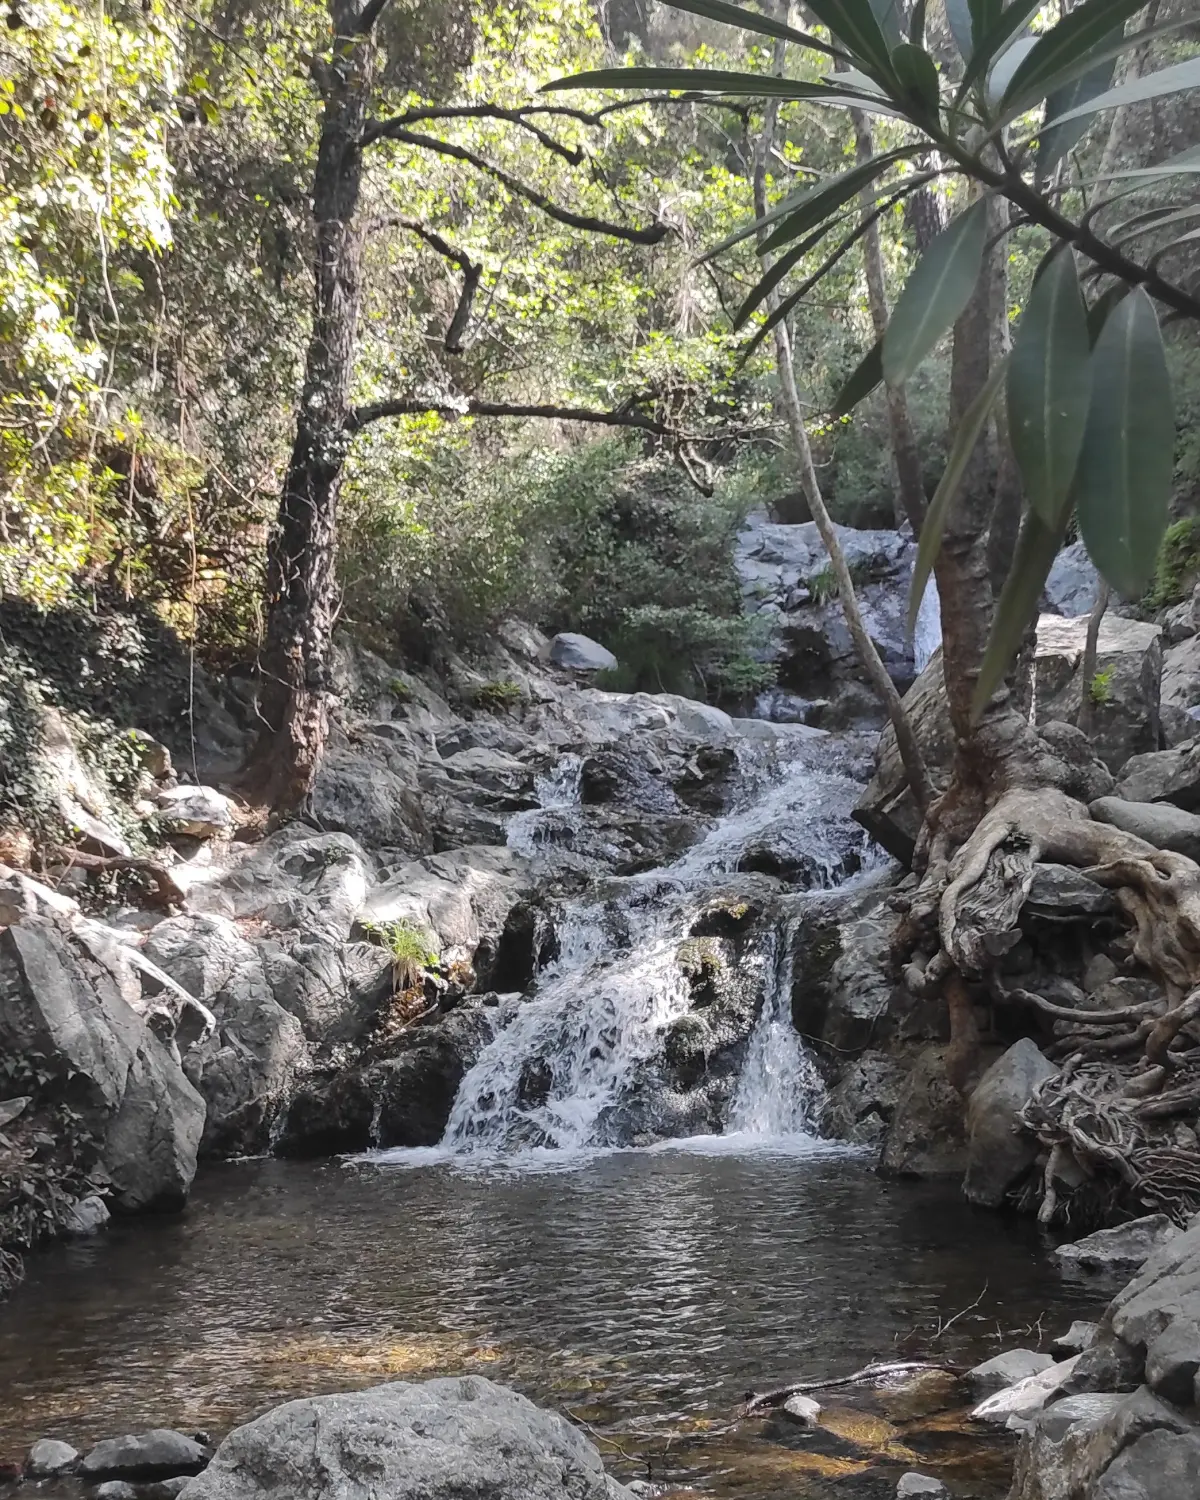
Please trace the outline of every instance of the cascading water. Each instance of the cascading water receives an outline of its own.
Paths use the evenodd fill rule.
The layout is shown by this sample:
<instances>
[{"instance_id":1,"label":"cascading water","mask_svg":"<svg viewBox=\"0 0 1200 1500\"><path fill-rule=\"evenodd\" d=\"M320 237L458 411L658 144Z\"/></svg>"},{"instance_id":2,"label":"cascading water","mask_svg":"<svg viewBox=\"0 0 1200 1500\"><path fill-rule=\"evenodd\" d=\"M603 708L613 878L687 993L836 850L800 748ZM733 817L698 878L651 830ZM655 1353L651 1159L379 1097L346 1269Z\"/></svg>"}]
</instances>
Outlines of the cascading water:
<instances>
[{"instance_id":1,"label":"cascading water","mask_svg":"<svg viewBox=\"0 0 1200 1500\"><path fill-rule=\"evenodd\" d=\"M880 859L848 816L861 788L840 763L835 740L797 741L782 767L758 746L743 753L743 802L671 866L612 881L607 895L571 904L560 923L558 958L540 977L533 997L512 1004L497 1034L461 1082L441 1147L454 1154L511 1152L533 1147L564 1151L621 1143L623 1109L660 1053L667 1028L687 1012L693 999L678 955L700 909L733 871L784 869L811 888L827 890ZM746 1060L726 1121L728 1131L761 1137L803 1135L812 1130L820 1107L821 1085L817 1069L790 1023L791 933L775 935L763 1008L746 1047ZM578 816L579 764L562 762L541 785L542 809L514 818L509 843L525 853L544 848L549 822Z\"/></svg>"},{"instance_id":2,"label":"cascading water","mask_svg":"<svg viewBox=\"0 0 1200 1500\"><path fill-rule=\"evenodd\" d=\"M926 585L914 624L912 645L915 671L919 676L942 643L940 600L935 579L931 574Z\"/></svg>"}]
</instances>

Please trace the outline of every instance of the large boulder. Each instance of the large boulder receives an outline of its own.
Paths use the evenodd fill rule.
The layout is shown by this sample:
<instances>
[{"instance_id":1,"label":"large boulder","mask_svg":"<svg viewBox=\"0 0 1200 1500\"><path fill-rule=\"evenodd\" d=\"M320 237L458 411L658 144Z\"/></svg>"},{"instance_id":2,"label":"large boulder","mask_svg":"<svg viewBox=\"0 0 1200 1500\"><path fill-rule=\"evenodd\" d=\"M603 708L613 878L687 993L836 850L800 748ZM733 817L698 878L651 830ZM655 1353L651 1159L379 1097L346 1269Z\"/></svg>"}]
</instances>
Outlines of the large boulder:
<instances>
[{"instance_id":1,"label":"large boulder","mask_svg":"<svg viewBox=\"0 0 1200 1500\"><path fill-rule=\"evenodd\" d=\"M966 1142L961 1099L946 1077L945 1058L946 1048L939 1045L924 1048L916 1057L905 1086L898 1099L884 1139L881 1164L886 1173L904 1177L935 1178L962 1176L966 1162Z\"/></svg>"},{"instance_id":2,"label":"large boulder","mask_svg":"<svg viewBox=\"0 0 1200 1500\"><path fill-rule=\"evenodd\" d=\"M1093 818L1112 825L1136 836L1157 848L1177 852L1200 862L1200 815L1164 802L1154 803L1133 802L1117 796L1096 799L1089 805Z\"/></svg>"},{"instance_id":3,"label":"large boulder","mask_svg":"<svg viewBox=\"0 0 1200 1500\"><path fill-rule=\"evenodd\" d=\"M617 658L605 647L583 634L572 632L561 632L551 640L549 648L549 659L554 665L576 671L593 672L615 669L618 665Z\"/></svg>"},{"instance_id":4,"label":"large boulder","mask_svg":"<svg viewBox=\"0 0 1200 1500\"><path fill-rule=\"evenodd\" d=\"M1070 617L1086 616L1092 611L1098 593L1099 575L1082 542L1075 542L1062 549L1053 563L1044 588L1045 598L1051 612Z\"/></svg>"},{"instance_id":5,"label":"large boulder","mask_svg":"<svg viewBox=\"0 0 1200 1500\"><path fill-rule=\"evenodd\" d=\"M353 743L336 744L323 756L312 794L312 813L319 827L327 831L346 834L368 847L394 849L415 855L433 848L423 796L414 776L411 748L385 735L362 732Z\"/></svg>"},{"instance_id":6,"label":"large boulder","mask_svg":"<svg viewBox=\"0 0 1200 1500\"><path fill-rule=\"evenodd\" d=\"M292 1401L239 1428L226 1437L209 1468L182 1490L183 1500L374 1500L384 1496L391 1500L621 1500L631 1493L606 1476L599 1454L583 1434L558 1415L537 1408L525 1398L478 1376L417 1383L398 1382L356 1392Z\"/></svg>"},{"instance_id":7,"label":"large boulder","mask_svg":"<svg viewBox=\"0 0 1200 1500\"><path fill-rule=\"evenodd\" d=\"M1099 1230L1078 1241L1057 1247L1055 1254L1062 1264L1093 1270L1133 1270L1143 1265L1154 1251L1174 1239L1178 1232L1177 1228L1166 1214L1154 1214L1110 1228Z\"/></svg>"},{"instance_id":8,"label":"large boulder","mask_svg":"<svg viewBox=\"0 0 1200 1500\"><path fill-rule=\"evenodd\" d=\"M1164 652L1160 696L1161 723L1164 736L1169 746L1178 744L1195 736L1200 725L1200 635L1194 635L1171 646ZM1188 611L1193 608L1189 600Z\"/></svg>"},{"instance_id":9,"label":"large boulder","mask_svg":"<svg viewBox=\"0 0 1200 1500\"><path fill-rule=\"evenodd\" d=\"M1097 644L1096 673L1088 687L1093 703L1092 739L1096 755L1115 773L1134 755L1157 749L1159 742L1159 709L1162 662L1161 633L1158 626L1107 614L1102 622ZM1085 685L1080 678L1088 625L1087 619L1042 615L1038 621L1034 671L1034 698L1038 723L1077 719Z\"/></svg>"},{"instance_id":10,"label":"large boulder","mask_svg":"<svg viewBox=\"0 0 1200 1500\"><path fill-rule=\"evenodd\" d=\"M1193 738L1166 750L1135 756L1123 768L1116 787L1119 796L1131 802L1167 802L1188 810L1200 810L1200 739Z\"/></svg>"},{"instance_id":11,"label":"large boulder","mask_svg":"<svg viewBox=\"0 0 1200 1500\"><path fill-rule=\"evenodd\" d=\"M1019 1114L1037 1087L1058 1072L1029 1038L1021 1038L988 1069L971 1095L967 1115L968 1151L963 1191L969 1201L995 1208L1027 1174L1037 1157L1038 1141L1021 1127Z\"/></svg>"},{"instance_id":12,"label":"large boulder","mask_svg":"<svg viewBox=\"0 0 1200 1500\"><path fill-rule=\"evenodd\" d=\"M182 1206L193 1179L205 1113L205 1103L183 1072L173 1045L161 1039L121 995L109 972L91 962L73 938L48 919L35 917L0 933L0 1055L38 1058L91 1134L100 1163L111 1180L113 1205L125 1211Z\"/></svg>"}]
</instances>

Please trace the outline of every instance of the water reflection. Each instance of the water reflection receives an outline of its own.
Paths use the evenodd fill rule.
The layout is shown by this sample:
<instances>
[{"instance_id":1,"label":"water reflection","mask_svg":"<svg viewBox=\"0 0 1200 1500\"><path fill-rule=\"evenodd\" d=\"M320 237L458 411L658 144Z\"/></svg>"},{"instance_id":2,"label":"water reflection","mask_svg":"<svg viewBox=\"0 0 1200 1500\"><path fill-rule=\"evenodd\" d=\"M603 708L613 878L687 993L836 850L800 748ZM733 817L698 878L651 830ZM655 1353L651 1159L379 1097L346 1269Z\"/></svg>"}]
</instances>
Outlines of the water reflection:
<instances>
[{"instance_id":1,"label":"water reflection","mask_svg":"<svg viewBox=\"0 0 1200 1500\"><path fill-rule=\"evenodd\" d=\"M568 1172L463 1174L438 1163L399 1172L370 1164L247 1163L203 1175L186 1217L122 1225L92 1244L57 1248L33 1260L26 1284L0 1315L0 1458L47 1434L76 1442L160 1423L219 1431L291 1395L468 1370L506 1381L589 1424L617 1473L696 1483L713 1495L822 1495L836 1478L911 1468L914 1451L948 1471L965 1459L957 1417L915 1433L850 1399L832 1405L878 1425L802 1438L772 1422L725 1431L743 1394L800 1376L834 1374L924 1343L940 1321L980 1299L939 1341L938 1354L967 1364L994 1352L1045 1313L1051 1331L1097 1306L1091 1287L1064 1285L1042 1256L1033 1227L973 1213L947 1189L881 1184L863 1162L843 1157L762 1157L662 1151L601 1156Z\"/></svg>"}]
</instances>

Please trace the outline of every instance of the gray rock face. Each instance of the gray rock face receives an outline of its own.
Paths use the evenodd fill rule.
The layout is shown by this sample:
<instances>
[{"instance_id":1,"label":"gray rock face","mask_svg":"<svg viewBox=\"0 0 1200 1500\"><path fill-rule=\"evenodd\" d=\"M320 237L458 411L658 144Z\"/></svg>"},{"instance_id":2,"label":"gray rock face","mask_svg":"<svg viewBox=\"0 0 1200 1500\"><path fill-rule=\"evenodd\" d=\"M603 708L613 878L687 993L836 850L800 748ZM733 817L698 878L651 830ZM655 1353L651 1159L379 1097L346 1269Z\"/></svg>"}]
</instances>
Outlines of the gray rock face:
<instances>
[{"instance_id":1,"label":"gray rock face","mask_svg":"<svg viewBox=\"0 0 1200 1500\"><path fill-rule=\"evenodd\" d=\"M1089 806L1093 817L1143 839L1157 848L1177 852L1200 861L1200 814L1192 813L1166 802L1152 803L1134 802L1115 796L1097 799Z\"/></svg>"},{"instance_id":2,"label":"gray rock face","mask_svg":"<svg viewBox=\"0 0 1200 1500\"><path fill-rule=\"evenodd\" d=\"M1156 750L1159 742L1159 705L1162 653L1159 627L1109 614L1102 623L1098 643L1096 676L1091 687L1095 709L1095 726L1091 736L1096 754L1115 774L1133 755ZM1037 721L1075 720L1083 688L1079 675L1086 640L1087 620L1042 616L1038 621L1034 687Z\"/></svg>"},{"instance_id":3,"label":"gray rock face","mask_svg":"<svg viewBox=\"0 0 1200 1500\"><path fill-rule=\"evenodd\" d=\"M1058 1355L1071 1355L1084 1352L1095 1344L1099 1330L1099 1323L1082 1320L1075 1320L1071 1324L1066 1333L1053 1341L1052 1348Z\"/></svg>"},{"instance_id":4,"label":"gray rock face","mask_svg":"<svg viewBox=\"0 0 1200 1500\"><path fill-rule=\"evenodd\" d=\"M1074 1370L1077 1357L1055 1364L989 1396L971 1412L972 1419L989 1425L1005 1427L1011 1418L1027 1419L1045 1408L1067 1384Z\"/></svg>"},{"instance_id":5,"label":"gray rock face","mask_svg":"<svg viewBox=\"0 0 1200 1500\"><path fill-rule=\"evenodd\" d=\"M100 1442L88 1452L80 1463L79 1472L86 1479L156 1480L199 1473L209 1461L209 1451L189 1437L169 1429L153 1429L143 1434L122 1436Z\"/></svg>"},{"instance_id":6,"label":"gray rock face","mask_svg":"<svg viewBox=\"0 0 1200 1500\"><path fill-rule=\"evenodd\" d=\"M1095 565L1091 562L1083 542L1076 542L1062 549L1054 561L1045 585L1046 600L1051 610L1064 616L1073 617L1088 615L1094 606L1098 590L1099 577Z\"/></svg>"},{"instance_id":7,"label":"gray rock face","mask_svg":"<svg viewBox=\"0 0 1200 1500\"><path fill-rule=\"evenodd\" d=\"M1077 922L1084 919L1114 915L1116 908L1112 896L1106 889L1074 867L1049 863L1039 863L1035 868L1032 881L1021 914L1023 920L1033 918L1054 922Z\"/></svg>"},{"instance_id":8,"label":"gray rock face","mask_svg":"<svg viewBox=\"0 0 1200 1500\"><path fill-rule=\"evenodd\" d=\"M156 800L162 817L175 831L201 838L214 838L230 834L236 825L234 804L216 789L205 786L181 785L159 791Z\"/></svg>"},{"instance_id":9,"label":"gray rock face","mask_svg":"<svg viewBox=\"0 0 1200 1500\"><path fill-rule=\"evenodd\" d=\"M1155 1250L1168 1243L1178 1235L1178 1229L1166 1215L1159 1214L1144 1217L1126 1224L1098 1231L1077 1242L1057 1247L1054 1253L1063 1264L1079 1266L1089 1270L1129 1270L1142 1266Z\"/></svg>"},{"instance_id":10,"label":"gray rock face","mask_svg":"<svg viewBox=\"0 0 1200 1500\"><path fill-rule=\"evenodd\" d=\"M197 1149L204 1121L204 1103L182 1071L176 1055L120 996L110 976L104 970L88 968L73 941L46 918L35 918L0 933L0 1050L20 1055L40 1052L55 1075L71 1076L81 1115L96 1139L99 1157L111 1177L114 1202L125 1211L182 1205L195 1172Z\"/></svg>"},{"instance_id":11,"label":"gray rock face","mask_svg":"<svg viewBox=\"0 0 1200 1500\"><path fill-rule=\"evenodd\" d=\"M583 1435L556 1414L540 1410L524 1398L477 1376L415 1384L400 1382L357 1392L290 1402L235 1430L222 1444L208 1469L182 1491L185 1500L331 1500L472 1500L486 1495L489 1500L619 1500L630 1492L606 1477L599 1454Z\"/></svg>"},{"instance_id":12,"label":"gray rock face","mask_svg":"<svg viewBox=\"0 0 1200 1500\"><path fill-rule=\"evenodd\" d=\"M25 1471L29 1478L45 1478L71 1471L79 1460L79 1453L70 1444L52 1439L43 1439L33 1445L27 1459Z\"/></svg>"},{"instance_id":13,"label":"gray rock face","mask_svg":"<svg viewBox=\"0 0 1200 1500\"><path fill-rule=\"evenodd\" d=\"M1188 810L1200 810L1200 740L1193 738L1166 750L1135 756L1124 767L1118 780L1117 794L1130 802L1168 802Z\"/></svg>"},{"instance_id":14,"label":"gray rock face","mask_svg":"<svg viewBox=\"0 0 1200 1500\"><path fill-rule=\"evenodd\" d=\"M107 1225L110 1219L109 1211L103 1200L99 1196L91 1195L78 1201L71 1210L64 1227L66 1235L76 1237L86 1237L94 1234Z\"/></svg>"},{"instance_id":15,"label":"gray rock face","mask_svg":"<svg viewBox=\"0 0 1200 1500\"><path fill-rule=\"evenodd\" d=\"M902 1476L897 1484L896 1494L897 1500L918 1500L918 1497L928 1497L932 1500L948 1497L950 1492L942 1481L915 1471L910 1471Z\"/></svg>"},{"instance_id":16,"label":"gray rock face","mask_svg":"<svg viewBox=\"0 0 1200 1500\"><path fill-rule=\"evenodd\" d=\"M1200 1491L1200 1433L1174 1434L1159 1430L1146 1434L1116 1458L1092 1490L1093 1500L1193 1500Z\"/></svg>"},{"instance_id":17,"label":"gray rock face","mask_svg":"<svg viewBox=\"0 0 1200 1500\"><path fill-rule=\"evenodd\" d=\"M1016 1384L1032 1375L1039 1374L1054 1364L1053 1358L1047 1354L1025 1349L1015 1349L1001 1353L969 1370L965 1378L978 1392L989 1392L1001 1390Z\"/></svg>"},{"instance_id":18,"label":"gray rock face","mask_svg":"<svg viewBox=\"0 0 1200 1500\"><path fill-rule=\"evenodd\" d=\"M555 665L577 671L592 672L615 669L618 665L617 658L605 647L583 634L572 632L563 632L552 638L549 649L549 660Z\"/></svg>"},{"instance_id":19,"label":"gray rock face","mask_svg":"<svg viewBox=\"0 0 1200 1500\"><path fill-rule=\"evenodd\" d=\"M1200 636L1193 635L1169 647L1164 653L1160 698L1161 725L1168 745L1176 745L1194 737L1198 727L1197 716L1200 704ZM1194 603L1190 600L1183 608L1192 613Z\"/></svg>"},{"instance_id":20,"label":"gray rock face","mask_svg":"<svg viewBox=\"0 0 1200 1500\"><path fill-rule=\"evenodd\" d=\"M895 1175L928 1178L961 1176L966 1164L966 1147L961 1100L946 1078L944 1046L926 1047L917 1057L898 1100L884 1140L881 1162L884 1170Z\"/></svg>"},{"instance_id":21,"label":"gray rock face","mask_svg":"<svg viewBox=\"0 0 1200 1500\"><path fill-rule=\"evenodd\" d=\"M788 1398L781 1409L792 1420L805 1427L817 1426L822 1409L819 1403L809 1396L798 1393Z\"/></svg>"},{"instance_id":22,"label":"gray rock face","mask_svg":"<svg viewBox=\"0 0 1200 1500\"><path fill-rule=\"evenodd\" d=\"M1018 1115L1038 1085L1058 1072L1029 1038L1021 1038L989 1068L970 1097L967 1116L968 1149L964 1193L969 1201L992 1207L1000 1206L1009 1190L1025 1176L1037 1158L1038 1141L1021 1128Z\"/></svg>"}]
</instances>

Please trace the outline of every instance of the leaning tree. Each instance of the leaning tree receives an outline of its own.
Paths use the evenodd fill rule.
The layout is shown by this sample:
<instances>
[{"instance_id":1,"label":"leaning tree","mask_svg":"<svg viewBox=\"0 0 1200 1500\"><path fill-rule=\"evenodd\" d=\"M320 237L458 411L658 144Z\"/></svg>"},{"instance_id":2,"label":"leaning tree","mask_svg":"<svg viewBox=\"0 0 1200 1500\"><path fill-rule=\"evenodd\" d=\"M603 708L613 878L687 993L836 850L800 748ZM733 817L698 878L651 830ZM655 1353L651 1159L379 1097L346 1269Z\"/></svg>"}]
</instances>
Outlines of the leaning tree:
<instances>
[{"instance_id":1,"label":"leaning tree","mask_svg":"<svg viewBox=\"0 0 1200 1500\"><path fill-rule=\"evenodd\" d=\"M1144 1123L1200 1106L1199 1045L1187 1030L1200 1016L1200 867L1090 817L1080 746L1037 731L1021 698L1031 627L1051 564L1073 522L1105 582L1126 600L1139 598L1153 572L1168 516L1176 435L1172 387L1160 327L1169 319L1200 320L1200 299L1187 283L1187 259L1200 241L1194 198L1137 204L1136 193L1196 182L1200 148L1150 166L1118 167L1111 152L1090 182L1080 171L1077 147L1105 113L1200 87L1200 55L1143 73L1146 44L1182 35L1195 16L1125 30L1145 0L1090 0L1047 7L1039 0L944 0L959 60L939 63L926 37L926 0L907 13L900 0L803 0L815 33L721 0L664 0L668 5L781 41L802 76L637 67L582 74L551 85L649 89L816 104L899 122L899 144L872 151L860 127L858 160L848 170L795 192L740 231L774 259L743 310L758 320L750 345L762 341L890 208L934 183L952 185L956 215L921 253L883 329L834 405L845 413L880 385L895 393L946 337L952 338L950 436L946 469L924 516L910 604L914 614L932 571L942 600L944 689L955 742L953 766L925 814L915 860L922 875L903 928L910 988L946 999L952 1030L946 1067L960 1089L971 1079L977 1000L1038 1006L1077 1046L1034 1123L1047 1140L1143 1180L1153 1150ZM1039 859L1075 864L1112 889L1131 926L1133 954L1159 981L1165 998L1097 1017L1003 985L997 974ZM1010 346L997 263L1016 228L1041 234L1044 252ZM1115 82L1116 64L1132 51L1140 62ZM1006 457L1021 487L1001 483ZM1091 1097L1070 1085L1090 1075Z\"/></svg>"}]
</instances>

